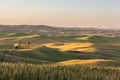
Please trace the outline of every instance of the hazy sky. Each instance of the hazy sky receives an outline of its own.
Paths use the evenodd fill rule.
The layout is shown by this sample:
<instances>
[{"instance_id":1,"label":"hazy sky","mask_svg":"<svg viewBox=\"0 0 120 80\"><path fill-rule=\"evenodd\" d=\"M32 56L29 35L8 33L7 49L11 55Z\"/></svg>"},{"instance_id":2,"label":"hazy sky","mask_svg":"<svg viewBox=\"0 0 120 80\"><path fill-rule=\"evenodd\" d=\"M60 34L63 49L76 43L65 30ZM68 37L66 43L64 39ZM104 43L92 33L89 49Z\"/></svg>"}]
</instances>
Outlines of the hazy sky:
<instances>
[{"instance_id":1,"label":"hazy sky","mask_svg":"<svg viewBox=\"0 0 120 80\"><path fill-rule=\"evenodd\" d=\"M116 26L119 27L120 25L120 0L0 0L0 24L40 24L58 26L63 26L88 27L96 27L94 26L101 27L103 26L108 27L112 27Z\"/></svg>"}]
</instances>

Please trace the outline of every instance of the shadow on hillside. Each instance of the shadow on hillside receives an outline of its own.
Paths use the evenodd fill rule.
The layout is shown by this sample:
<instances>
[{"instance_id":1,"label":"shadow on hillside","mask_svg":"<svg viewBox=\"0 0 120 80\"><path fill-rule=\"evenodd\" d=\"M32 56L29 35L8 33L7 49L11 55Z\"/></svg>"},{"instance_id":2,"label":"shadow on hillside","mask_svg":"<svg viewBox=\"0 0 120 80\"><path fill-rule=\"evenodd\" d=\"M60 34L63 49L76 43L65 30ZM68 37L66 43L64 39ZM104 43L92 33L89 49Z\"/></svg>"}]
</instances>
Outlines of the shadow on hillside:
<instances>
[{"instance_id":1,"label":"shadow on hillside","mask_svg":"<svg viewBox=\"0 0 120 80\"><path fill-rule=\"evenodd\" d=\"M119 60L120 62L120 52L118 51L120 51L119 47L115 47L112 45L120 43L120 38L115 37L115 38L106 37L102 36L91 36L93 37L88 37L90 38L86 41L93 43L95 48L98 50L94 53L98 55L98 56L102 56L100 57L106 59Z\"/></svg>"}]
</instances>

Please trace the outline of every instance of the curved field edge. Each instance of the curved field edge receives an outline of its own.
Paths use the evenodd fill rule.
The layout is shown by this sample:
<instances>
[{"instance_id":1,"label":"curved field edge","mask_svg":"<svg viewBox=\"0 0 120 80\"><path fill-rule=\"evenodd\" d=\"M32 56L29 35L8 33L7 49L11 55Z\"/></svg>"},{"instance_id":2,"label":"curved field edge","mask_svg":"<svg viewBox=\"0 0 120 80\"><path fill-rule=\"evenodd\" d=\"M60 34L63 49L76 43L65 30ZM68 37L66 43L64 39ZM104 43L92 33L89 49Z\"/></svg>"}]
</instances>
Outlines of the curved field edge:
<instances>
[{"instance_id":1,"label":"curved field edge","mask_svg":"<svg viewBox=\"0 0 120 80\"><path fill-rule=\"evenodd\" d=\"M21 49L17 50L12 56L21 58L22 56L22 60L24 58L23 62L41 63L41 61L44 62L57 62L69 60L75 59L88 60L95 59L99 59L114 60L114 62L104 62L104 65L110 65L114 63L114 65L120 65L120 39L119 37L115 37L111 38L112 37L94 36L63 36L65 35L61 36L53 35L55 36L43 35L39 34L39 35L31 33L10 33L4 32L6 33L1 34L0 45L0 54L5 54L6 56L6 52L8 52L7 55L9 55L9 50L10 52L13 48L13 44L17 41L23 42L27 42L29 41L31 42L32 50L28 49L29 48ZM7 61L13 60L13 58L9 60ZM41 48L41 45L45 45L43 46ZM53 43L52 45L50 44ZM61 50L64 49L66 50ZM35 49L36 48L38 49Z\"/></svg>"},{"instance_id":2,"label":"curved field edge","mask_svg":"<svg viewBox=\"0 0 120 80\"><path fill-rule=\"evenodd\" d=\"M58 62L58 64L66 65L70 65L81 64L81 65L84 64L96 64L102 62L112 62L112 60L99 59L91 59L89 60L70 60L66 61Z\"/></svg>"}]
</instances>

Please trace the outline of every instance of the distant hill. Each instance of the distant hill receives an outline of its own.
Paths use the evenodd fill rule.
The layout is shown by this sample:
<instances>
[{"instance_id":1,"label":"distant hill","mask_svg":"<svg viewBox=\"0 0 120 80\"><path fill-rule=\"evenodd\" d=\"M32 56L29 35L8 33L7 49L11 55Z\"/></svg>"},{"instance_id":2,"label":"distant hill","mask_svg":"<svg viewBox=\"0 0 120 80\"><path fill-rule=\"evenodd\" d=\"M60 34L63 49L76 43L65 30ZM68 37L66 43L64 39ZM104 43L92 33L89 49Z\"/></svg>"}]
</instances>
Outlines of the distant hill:
<instances>
[{"instance_id":1,"label":"distant hill","mask_svg":"<svg viewBox=\"0 0 120 80\"><path fill-rule=\"evenodd\" d=\"M35 32L33 31L46 30L51 30L58 29L50 26L44 25L0 25L0 31L18 31L22 32L27 31L32 31Z\"/></svg>"},{"instance_id":2,"label":"distant hill","mask_svg":"<svg viewBox=\"0 0 120 80\"><path fill-rule=\"evenodd\" d=\"M120 30L103 29L91 28L84 28L70 27L72 28L64 27L54 27L46 25L0 25L0 31L13 32L25 32L40 33L44 33L53 34L58 35L56 34L62 35L60 34L64 35L68 35L66 36L71 35L80 35L84 34L85 36L86 32L88 34L95 35L110 36L120 36Z\"/></svg>"},{"instance_id":3,"label":"distant hill","mask_svg":"<svg viewBox=\"0 0 120 80\"><path fill-rule=\"evenodd\" d=\"M21 32L27 32L25 31L30 32L46 32L44 31L54 32L67 31L73 31L80 30L80 28L67 28L59 27L55 27L44 25L0 25L0 31L5 31L16 32L14 31Z\"/></svg>"}]
</instances>

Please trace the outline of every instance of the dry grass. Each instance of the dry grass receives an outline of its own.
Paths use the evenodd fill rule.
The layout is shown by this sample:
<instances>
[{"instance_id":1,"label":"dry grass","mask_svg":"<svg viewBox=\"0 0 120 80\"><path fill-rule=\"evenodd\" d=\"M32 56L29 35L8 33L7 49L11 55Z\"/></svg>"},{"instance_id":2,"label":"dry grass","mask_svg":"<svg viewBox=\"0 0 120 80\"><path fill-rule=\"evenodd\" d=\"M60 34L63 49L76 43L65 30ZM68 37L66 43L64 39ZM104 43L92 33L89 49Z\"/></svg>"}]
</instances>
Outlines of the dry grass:
<instances>
[{"instance_id":1,"label":"dry grass","mask_svg":"<svg viewBox=\"0 0 120 80\"><path fill-rule=\"evenodd\" d=\"M18 37L21 39L26 38L32 38L40 36L41 35L34 34L33 35L27 36Z\"/></svg>"},{"instance_id":2,"label":"dry grass","mask_svg":"<svg viewBox=\"0 0 120 80\"><path fill-rule=\"evenodd\" d=\"M17 42L21 40L27 38L29 39L32 38L40 36L35 34L33 35L27 36L15 37L8 37L0 38L0 42L4 44L9 43L10 43L13 42L11 43Z\"/></svg>"},{"instance_id":3,"label":"dry grass","mask_svg":"<svg viewBox=\"0 0 120 80\"><path fill-rule=\"evenodd\" d=\"M25 49L25 51L29 50L33 50L38 48L43 46L39 44L20 44L16 43L16 44L13 45L15 46L19 46L20 49L17 50L21 50L24 51Z\"/></svg>"},{"instance_id":4,"label":"dry grass","mask_svg":"<svg viewBox=\"0 0 120 80\"><path fill-rule=\"evenodd\" d=\"M90 60L71 60L60 62L57 63L59 64L66 65L70 65L83 64L96 64L100 62L108 62L113 60L98 59L92 59Z\"/></svg>"},{"instance_id":5,"label":"dry grass","mask_svg":"<svg viewBox=\"0 0 120 80\"><path fill-rule=\"evenodd\" d=\"M17 33L10 33L6 35L11 36Z\"/></svg>"},{"instance_id":6,"label":"dry grass","mask_svg":"<svg viewBox=\"0 0 120 80\"><path fill-rule=\"evenodd\" d=\"M75 39L79 40L88 40L90 38L88 37L82 37L78 38Z\"/></svg>"},{"instance_id":7,"label":"dry grass","mask_svg":"<svg viewBox=\"0 0 120 80\"><path fill-rule=\"evenodd\" d=\"M93 44L89 42L84 42L86 43L65 43L62 45L56 45L59 43L51 43L45 44L46 47L59 49L61 51L73 51L86 52L95 52L96 50L96 49L93 45Z\"/></svg>"}]
</instances>

